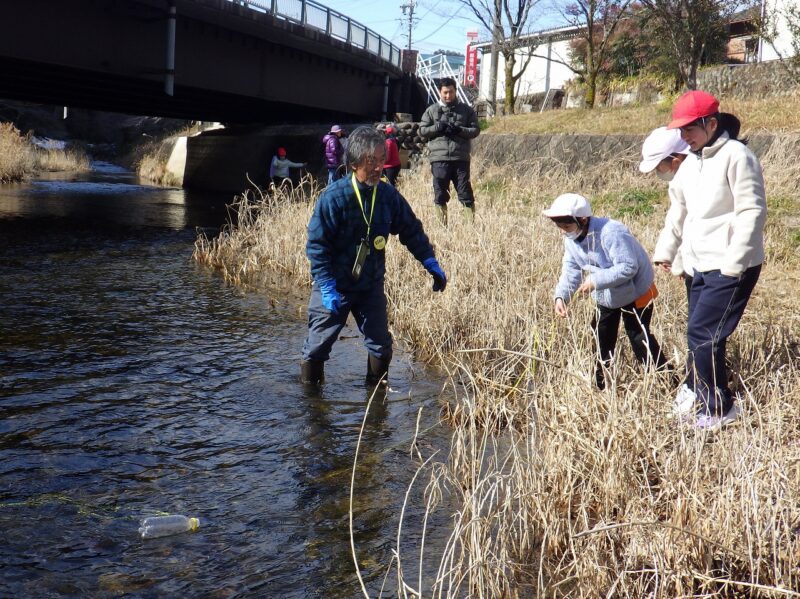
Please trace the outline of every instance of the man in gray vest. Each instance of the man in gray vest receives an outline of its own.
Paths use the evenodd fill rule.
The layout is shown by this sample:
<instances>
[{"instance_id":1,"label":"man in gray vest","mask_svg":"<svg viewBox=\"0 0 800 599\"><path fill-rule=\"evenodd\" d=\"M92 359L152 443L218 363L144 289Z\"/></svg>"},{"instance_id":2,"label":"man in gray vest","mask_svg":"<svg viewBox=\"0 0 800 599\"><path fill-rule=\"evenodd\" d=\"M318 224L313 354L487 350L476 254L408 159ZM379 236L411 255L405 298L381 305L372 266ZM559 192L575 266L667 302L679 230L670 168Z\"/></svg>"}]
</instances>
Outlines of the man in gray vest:
<instances>
[{"instance_id":1,"label":"man in gray vest","mask_svg":"<svg viewBox=\"0 0 800 599\"><path fill-rule=\"evenodd\" d=\"M470 158L471 140L479 135L479 126L475 111L468 105L459 101L457 97L455 81L451 78L443 78L439 83L440 101L428 107L420 122L420 134L428 140L429 158L433 177L434 201L439 218L443 224L447 225L447 204L450 198L450 182L454 184L459 201L463 204L466 219L471 222L474 217L474 196L470 181Z\"/></svg>"}]
</instances>

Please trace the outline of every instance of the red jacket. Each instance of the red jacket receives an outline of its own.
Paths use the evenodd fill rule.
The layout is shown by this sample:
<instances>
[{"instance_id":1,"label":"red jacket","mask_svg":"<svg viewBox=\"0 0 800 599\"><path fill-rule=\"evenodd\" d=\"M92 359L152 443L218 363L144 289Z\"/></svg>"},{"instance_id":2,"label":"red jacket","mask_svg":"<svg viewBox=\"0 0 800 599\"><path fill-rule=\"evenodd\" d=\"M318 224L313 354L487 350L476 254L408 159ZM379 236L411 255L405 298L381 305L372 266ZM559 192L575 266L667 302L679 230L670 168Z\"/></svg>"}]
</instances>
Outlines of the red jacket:
<instances>
[{"instance_id":1,"label":"red jacket","mask_svg":"<svg viewBox=\"0 0 800 599\"><path fill-rule=\"evenodd\" d=\"M394 137L388 137L385 141L386 158L384 168L400 167L401 163L397 143Z\"/></svg>"}]
</instances>

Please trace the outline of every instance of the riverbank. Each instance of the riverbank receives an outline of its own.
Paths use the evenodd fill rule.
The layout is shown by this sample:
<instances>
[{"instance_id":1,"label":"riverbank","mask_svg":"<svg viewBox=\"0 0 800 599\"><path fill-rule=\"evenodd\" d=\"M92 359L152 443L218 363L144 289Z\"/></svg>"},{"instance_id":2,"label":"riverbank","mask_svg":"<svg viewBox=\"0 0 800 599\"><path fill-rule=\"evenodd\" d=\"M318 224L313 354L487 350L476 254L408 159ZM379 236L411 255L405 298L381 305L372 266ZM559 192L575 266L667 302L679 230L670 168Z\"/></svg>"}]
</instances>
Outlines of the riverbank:
<instances>
[{"instance_id":1,"label":"riverbank","mask_svg":"<svg viewBox=\"0 0 800 599\"><path fill-rule=\"evenodd\" d=\"M505 133L519 134L538 133L610 135L623 134L647 134L656 126L667 124L675 97L668 97L663 102L636 106L598 107L591 110L585 109L550 110L545 112L514 115L488 120L484 134ZM737 115L742 122L744 135L760 132L775 133L800 130L800 91L782 96L753 97L748 99L729 97L721 98L720 110Z\"/></svg>"},{"instance_id":2,"label":"riverbank","mask_svg":"<svg viewBox=\"0 0 800 599\"><path fill-rule=\"evenodd\" d=\"M44 144L37 146L32 137L27 135L22 135L18 129L9 123L0 123L0 183L5 183L19 181L30 177L39 172L64 171L84 172L90 170L90 157L80 146L64 144Z\"/></svg>"},{"instance_id":3,"label":"riverbank","mask_svg":"<svg viewBox=\"0 0 800 599\"><path fill-rule=\"evenodd\" d=\"M421 581L425 590L442 590L444 596L668 597L720 593L775 593L800 586L800 429L796 406L800 398L800 227L795 187L800 168L792 158L794 138L776 140L763 158L770 210L766 233L767 259L762 278L736 335L728 342L732 369L744 412L740 421L712 438L681 426L668 415L674 393L663 375L640 374L623 339L611 389L600 393L592 387L593 350L588 331L591 303L577 300L567 321L553 317L551 293L560 269L561 239L540 212L559 193L578 190L592 199L595 213L622 219L652 251L668 204L664 184L638 174L631 160L599 161L578 169L522 156L513 167L487 164L482 155L472 157L478 213L474 227L466 225L453 201L449 229L438 225L430 200L429 170L403 171L400 188L424 223L450 281L445 294L432 294L428 275L396 241L387 246L387 288L394 339L412 348L416 357L446 367L459 400L444 407L444 416L454 427L449 456L436 456L420 475L432 512L443 493L460 506L451 516L451 541L445 553L406 556L404 572L418 559L439 564L440 578ZM290 201L246 197L238 207L239 224L213 241L199 239L195 259L222 270L232 281L257 285L266 276L306 288L310 282L304 250L305 232L317 190L312 195ZM684 367L685 290L679 281L661 275L653 331L678 369Z\"/></svg>"}]
</instances>

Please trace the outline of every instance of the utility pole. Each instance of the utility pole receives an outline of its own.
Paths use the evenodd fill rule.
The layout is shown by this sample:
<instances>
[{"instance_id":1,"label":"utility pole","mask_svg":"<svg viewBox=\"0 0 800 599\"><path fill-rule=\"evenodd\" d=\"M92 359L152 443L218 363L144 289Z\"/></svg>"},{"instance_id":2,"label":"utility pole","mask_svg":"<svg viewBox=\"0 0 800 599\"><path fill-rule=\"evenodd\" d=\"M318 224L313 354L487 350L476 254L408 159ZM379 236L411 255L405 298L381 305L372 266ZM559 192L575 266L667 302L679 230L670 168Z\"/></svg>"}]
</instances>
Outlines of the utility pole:
<instances>
[{"instance_id":1,"label":"utility pole","mask_svg":"<svg viewBox=\"0 0 800 599\"><path fill-rule=\"evenodd\" d=\"M412 49L412 31L414 23L414 12L416 4L416 0L410 0L406 3L401 5L400 7L404 16L408 13L408 44L407 49L410 50Z\"/></svg>"}]
</instances>

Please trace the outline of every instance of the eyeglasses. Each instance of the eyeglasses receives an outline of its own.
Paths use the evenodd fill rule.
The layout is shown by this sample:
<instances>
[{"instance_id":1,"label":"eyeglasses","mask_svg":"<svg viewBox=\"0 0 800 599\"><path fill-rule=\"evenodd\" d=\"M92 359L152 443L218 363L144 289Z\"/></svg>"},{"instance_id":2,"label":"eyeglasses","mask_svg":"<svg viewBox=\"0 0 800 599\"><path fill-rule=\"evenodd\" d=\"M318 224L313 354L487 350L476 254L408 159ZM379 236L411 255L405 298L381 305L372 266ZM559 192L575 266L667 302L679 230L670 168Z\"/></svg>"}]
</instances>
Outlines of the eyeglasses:
<instances>
[{"instance_id":1,"label":"eyeglasses","mask_svg":"<svg viewBox=\"0 0 800 599\"><path fill-rule=\"evenodd\" d=\"M369 168L373 168L379 165L383 165L385 162L385 155L382 156L368 155L363 158L362 163L365 166Z\"/></svg>"}]
</instances>

